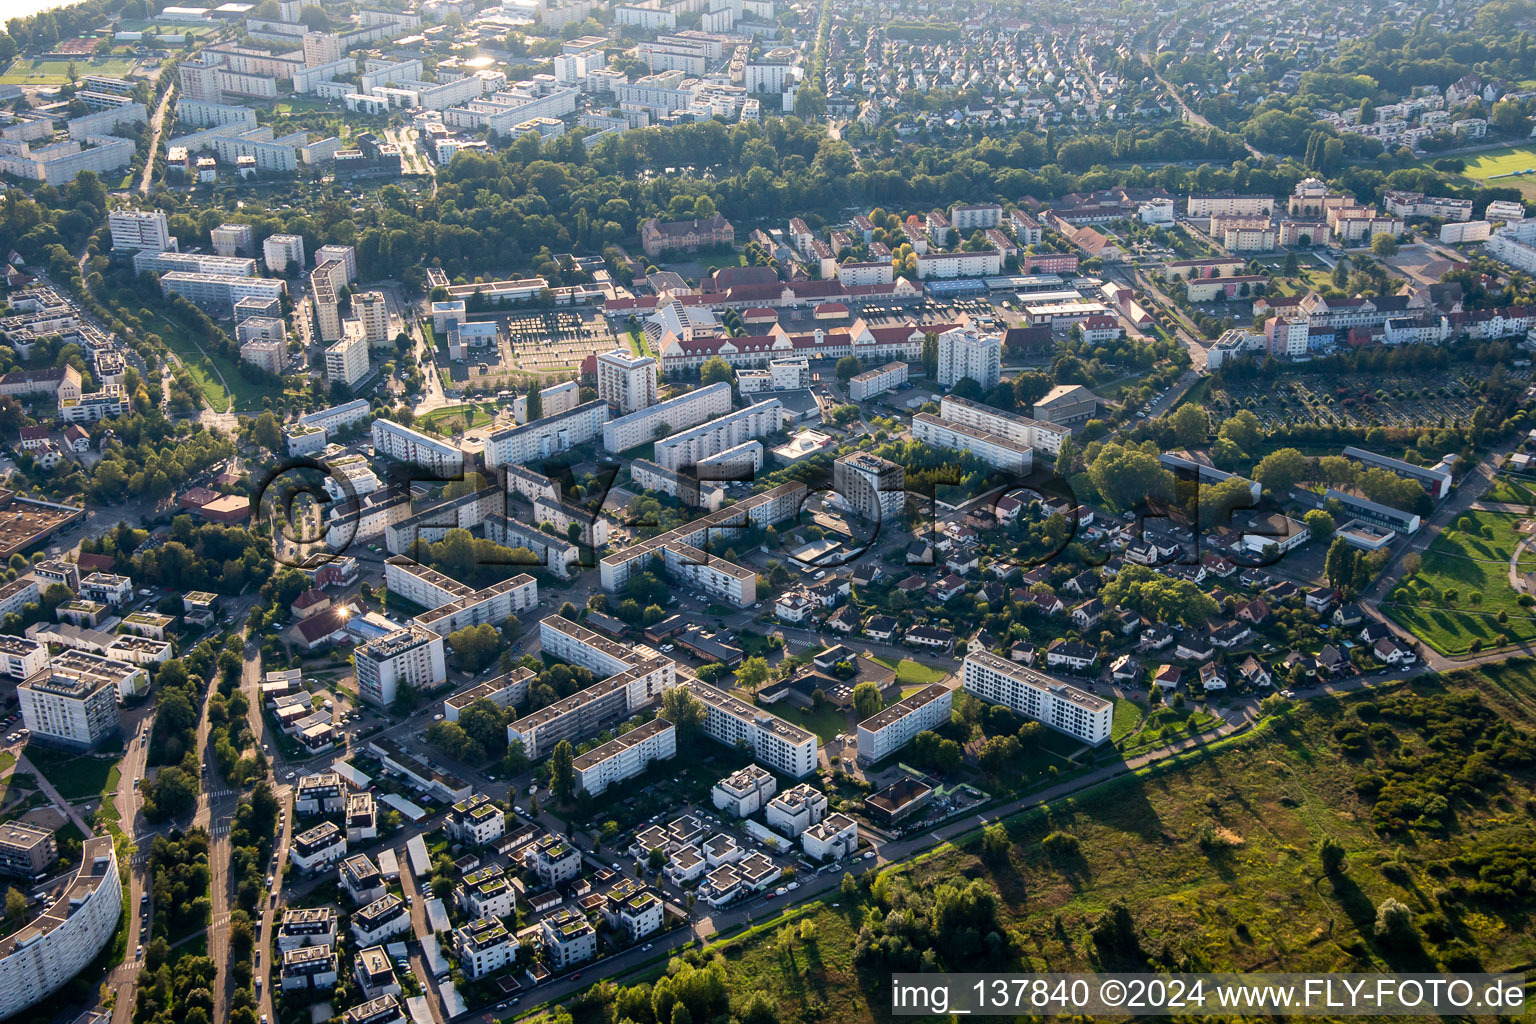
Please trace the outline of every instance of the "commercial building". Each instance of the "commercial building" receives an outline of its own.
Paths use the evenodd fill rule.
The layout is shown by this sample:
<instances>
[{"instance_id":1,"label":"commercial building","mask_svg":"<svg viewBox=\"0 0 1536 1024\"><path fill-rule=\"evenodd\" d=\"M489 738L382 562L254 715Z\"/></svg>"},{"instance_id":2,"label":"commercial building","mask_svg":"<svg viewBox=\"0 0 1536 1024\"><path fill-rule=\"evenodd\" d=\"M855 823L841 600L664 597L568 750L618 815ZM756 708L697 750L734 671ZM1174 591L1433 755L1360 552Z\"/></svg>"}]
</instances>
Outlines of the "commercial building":
<instances>
[{"instance_id":1,"label":"commercial building","mask_svg":"<svg viewBox=\"0 0 1536 1024\"><path fill-rule=\"evenodd\" d=\"M962 665L962 677L964 690L987 702L1006 706L1015 712L1091 745L1098 745L1108 741L1112 732L1113 703L1038 672L1020 663L1004 659L986 651L977 651L967 655Z\"/></svg>"},{"instance_id":2,"label":"commercial building","mask_svg":"<svg viewBox=\"0 0 1536 1024\"><path fill-rule=\"evenodd\" d=\"M938 335L937 383L944 387L952 387L961 380L968 377L976 381L985 391L995 387L999 383L1002 337L994 334L980 334L969 328L955 328Z\"/></svg>"},{"instance_id":3,"label":"commercial building","mask_svg":"<svg viewBox=\"0 0 1536 1024\"><path fill-rule=\"evenodd\" d=\"M46 909L0 942L0 1016L11 1017L51 996L94 961L115 933L122 910L122 887L112 836L90 836L83 841L79 870Z\"/></svg>"},{"instance_id":4,"label":"commercial building","mask_svg":"<svg viewBox=\"0 0 1536 1024\"><path fill-rule=\"evenodd\" d=\"M899 387L908 382L909 368L906 362L894 361L877 368L865 371L851 378L848 385L849 397L854 401L866 401L882 393Z\"/></svg>"},{"instance_id":5,"label":"commercial building","mask_svg":"<svg viewBox=\"0 0 1536 1024\"><path fill-rule=\"evenodd\" d=\"M662 717L641 725L577 757L573 762L576 790L598 796L614 784L643 773L653 761L669 759L676 755L676 731L674 726Z\"/></svg>"},{"instance_id":6,"label":"commercial building","mask_svg":"<svg viewBox=\"0 0 1536 1024\"><path fill-rule=\"evenodd\" d=\"M1002 436L959 423L950 422L929 413L917 413L912 420L912 431L915 439L931 446L968 452L987 464L1023 476L1032 470L1033 449Z\"/></svg>"},{"instance_id":7,"label":"commercial building","mask_svg":"<svg viewBox=\"0 0 1536 1024\"><path fill-rule=\"evenodd\" d=\"M633 355L626 349L616 349L597 355L597 385L599 398L614 408L622 415L632 413L656 405L658 365L654 357Z\"/></svg>"},{"instance_id":8,"label":"commercial building","mask_svg":"<svg viewBox=\"0 0 1536 1024\"><path fill-rule=\"evenodd\" d=\"M689 680L684 685L704 707L703 732L711 738L730 747L742 741L751 749L757 762L771 769L796 778L802 778L813 772L817 765L818 741L816 735L717 688L696 680Z\"/></svg>"},{"instance_id":9,"label":"commercial building","mask_svg":"<svg viewBox=\"0 0 1536 1024\"><path fill-rule=\"evenodd\" d=\"M431 690L446 680L446 670L443 636L418 624L413 624L358 647L354 653L354 663L360 699L376 706L386 707L394 702L400 684L405 682L419 691Z\"/></svg>"},{"instance_id":10,"label":"commercial building","mask_svg":"<svg viewBox=\"0 0 1536 1024\"><path fill-rule=\"evenodd\" d=\"M915 738L919 732L936 729L949 721L954 691L944 685L935 683L928 686L860 723L857 728L858 759L865 763L877 762L891 755Z\"/></svg>"},{"instance_id":11,"label":"commercial building","mask_svg":"<svg viewBox=\"0 0 1536 1024\"><path fill-rule=\"evenodd\" d=\"M730 411L732 402L731 384L722 381L706 386L603 423L603 447L611 452L619 453L677 431L691 428Z\"/></svg>"},{"instance_id":12,"label":"commercial building","mask_svg":"<svg viewBox=\"0 0 1536 1024\"><path fill-rule=\"evenodd\" d=\"M431 437L390 420L379 418L372 423L372 440L378 455L417 465L432 471L444 480L457 478L463 471L464 459L463 452L451 443Z\"/></svg>"},{"instance_id":13,"label":"commercial building","mask_svg":"<svg viewBox=\"0 0 1536 1024\"><path fill-rule=\"evenodd\" d=\"M654 459L660 466L673 472L698 463L757 438L764 437L782 430L784 423L784 407L778 399L769 399L717 417L689 429L683 430L654 443ZM726 401L729 409L729 388L727 384Z\"/></svg>"},{"instance_id":14,"label":"commercial building","mask_svg":"<svg viewBox=\"0 0 1536 1024\"><path fill-rule=\"evenodd\" d=\"M878 523L893 523L904 514L906 497L903 466L866 452L855 452L838 458L833 465L833 490L850 509L867 520Z\"/></svg>"}]
</instances>

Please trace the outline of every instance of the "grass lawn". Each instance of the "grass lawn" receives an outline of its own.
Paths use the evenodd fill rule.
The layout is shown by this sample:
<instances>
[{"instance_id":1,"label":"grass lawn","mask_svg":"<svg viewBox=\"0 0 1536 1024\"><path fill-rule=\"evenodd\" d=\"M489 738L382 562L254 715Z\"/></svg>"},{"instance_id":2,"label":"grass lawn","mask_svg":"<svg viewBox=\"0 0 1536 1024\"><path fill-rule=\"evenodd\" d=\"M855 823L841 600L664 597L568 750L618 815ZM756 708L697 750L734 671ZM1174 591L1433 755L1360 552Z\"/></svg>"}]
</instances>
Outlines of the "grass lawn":
<instances>
[{"instance_id":1,"label":"grass lawn","mask_svg":"<svg viewBox=\"0 0 1536 1024\"><path fill-rule=\"evenodd\" d=\"M1487 150L1482 152L1444 156L1431 154L1418 163L1428 168L1440 159L1460 159L1466 164L1462 176L1473 183L1518 189L1526 200L1536 198L1536 173L1520 173L1536 171L1536 145L1521 145Z\"/></svg>"},{"instance_id":2,"label":"grass lawn","mask_svg":"<svg viewBox=\"0 0 1536 1024\"><path fill-rule=\"evenodd\" d=\"M1139 731L1132 731L1119 740L1114 739L1119 723L1118 705L1116 717L1112 730L1112 738L1122 755L1128 757L1174 743L1186 737L1196 735L1218 725L1221 720L1215 716L1189 707L1179 710L1163 706L1147 714Z\"/></svg>"},{"instance_id":3,"label":"grass lawn","mask_svg":"<svg viewBox=\"0 0 1536 1024\"><path fill-rule=\"evenodd\" d=\"M872 659L896 672L896 681L904 687L911 686L915 688L941 681L951 674L946 670L908 659L896 660L884 657L876 657Z\"/></svg>"},{"instance_id":4,"label":"grass lawn","mask_svg":"<svg viewBox=\"0 0 1536 1024\"><path fill-rule=\"evenodd\" d=\"M60 752L29 743L24 752L25 756L56 789L65 800L72 801L99 796L116 770L115 760Z\"/></svg>"},{"instance_id":5,"label":"grass lawn","mask_svg":"<svg viewBox=\"0 0 1536 1024\"><path fill-rule=\"evenodd\" d=\"M1443 532L1423 555L1420 571L1393 590L1383 608L1397 621L1444 654L1458 654L1470 651L1474 639L1484 648L1498 645L1501 634L1514 644L1536 639L1536 620L1531 610L1520 606L1508 580L1508 561L1521 537L1514 526L1524 517L1505 513L1468 512L1458 519L1456 527ZM1458 524L1469 518L1475 521L1474 529L1464 532ZM1455 591L1451 600L1445 597L1447 591ZM1496 621L1501 612L1508 621Z\"/></svg>"},{"instance_id":6,"label":"grass lawn","mask_svg":"<svg viewBox=\"0 0 1536 1024\"><path fill-rule=\"evenodd\" d=\"M1522 504L1531 505L1536 504L1536 493L1524 482L1512 476L1500 473L1495 476L1491 486L1484 496L1484 501L1512 504Z\"/></svg>"},{"instance_id":7,"label":"grass lawn","mask_svg":"<svg viewBox=\"0 0 1536 1024\"><path fill-rule=\"evenodd\" d=\"M92 74L120 77L127 75L137 64L136 60L129 58L106 58L82 57L73 61L65 59L33 59L17 57L0 77L0 84L63 85L69 82L69 66L73 62L77 76Z\"/></svg>"},{"instance_id":8,"label":"grass lawn","mask_svg":"<svg viewBox=\"0 0 1536 1024\"><path fill-rule=\"evenodd\" d=\"M772 712L799 726L817 734L823 743L830 742L837 734L848 732L848 712L829 704L825 705L819 710L791 705L785 701L772 707Z\"/></svg>"},{"instance_id":9,"label":"grass lawn","mask_svg":"<svg viewBox=\"0 0 1536 1024\"><path fill-rule=\"evenodd\" d=\"M450 436L480 424L487 424L494 418L470 403L443 407L429 412L419 419L417 426L444 436Z\"/></svg>"},{"instance_id":10,"label":"grass lawn","mask_svg":"<svg viewBox=\"0 0 1536 1024\"><path fill-rule=\"evenodd\" d=\"M1126 700L1116 700L1112 725L1111 742L1118 743L1133 732L1142 723L1144 715L1142 707L1134 701Z\"/></svg>"},{"instance_id":11,"label":"grass lawn","mask_svg":"<svg viewBox=\"0 0 1536 1024\"><path fill-rule=\"evenodd\" d=\"M167 318L161 316L152 329L178 357L202 390L205 398L216 412L228 412L232 397L235 411L258 410L264 393L261 387L246 380L235 363L221 355L204 353L184 330Z\"/></svg>"}]
</instances>

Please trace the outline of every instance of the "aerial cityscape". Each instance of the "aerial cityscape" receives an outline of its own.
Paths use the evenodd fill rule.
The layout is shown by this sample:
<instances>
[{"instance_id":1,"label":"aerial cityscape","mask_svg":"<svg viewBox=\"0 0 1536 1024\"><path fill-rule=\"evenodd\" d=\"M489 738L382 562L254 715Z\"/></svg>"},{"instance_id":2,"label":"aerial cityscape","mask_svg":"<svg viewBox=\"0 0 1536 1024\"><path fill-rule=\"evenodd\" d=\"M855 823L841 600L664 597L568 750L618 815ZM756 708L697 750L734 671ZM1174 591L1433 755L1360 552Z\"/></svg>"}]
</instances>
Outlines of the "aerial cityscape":
<instances>
[{"instance_id":1,"label":"aerial cityscape","mask_svg":"<svg viewBox=\"0 0 1536 1024\"><path fill-rule=\"evenodd\" d=\"M1041 1005L971 1010L905 977L1409 975L1527 978L1536 937L1536 1L1363 0L1346 6L1218 0L820 0L89 0L0 3L0 741L0 1020L86 1024L849 1024L983 1012L1045 1019ZM1102 1009L1078 1019L1208 1016L1198 1005Z\"/></svg>"}]
</instances>

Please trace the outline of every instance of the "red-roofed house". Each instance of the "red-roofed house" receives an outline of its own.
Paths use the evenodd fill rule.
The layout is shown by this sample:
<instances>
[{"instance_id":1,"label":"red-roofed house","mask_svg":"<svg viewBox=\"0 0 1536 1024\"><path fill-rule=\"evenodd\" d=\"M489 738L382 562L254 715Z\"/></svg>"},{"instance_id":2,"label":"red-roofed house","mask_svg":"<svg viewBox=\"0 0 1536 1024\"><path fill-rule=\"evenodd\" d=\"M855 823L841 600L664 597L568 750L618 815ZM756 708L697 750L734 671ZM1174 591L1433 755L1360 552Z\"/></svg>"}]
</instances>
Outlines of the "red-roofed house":
<instances>
[{"instance_id":1,"label":"red-roofed house","mask_svg":"<svg viewBox=\"0 0 1536 1024\"><path fill-rule=\"evenodd\" d=\"M330 607L331 603L330 596L317 589L311 588L300 595L291 603L291 611L295 618L301 621L321 613Z\"/></svg>"},{"instance_id":2,"label":"red-roofed house","mask_svg":"<svg viewBox=\"0 0 1536 1024\"><path fill-rule=\"evenodd\" d=\"M1104 316L1089 316L1080 326L1084 342L1095 343L1115 340L1121 338L1125 333L1116 316Z\"/></svg>"},{"instance_id":3,"label":"red-roofed house","mask_svg":"<svg viewBox=\"0 0 1536 1024\"><path fill-rule=\"evenodd\" d=\"M20 428L20 445L23 450L31 451L42 448L46 444L48 437L48 428L40 426L31 426Z\"/></svg>"}]
</instances>

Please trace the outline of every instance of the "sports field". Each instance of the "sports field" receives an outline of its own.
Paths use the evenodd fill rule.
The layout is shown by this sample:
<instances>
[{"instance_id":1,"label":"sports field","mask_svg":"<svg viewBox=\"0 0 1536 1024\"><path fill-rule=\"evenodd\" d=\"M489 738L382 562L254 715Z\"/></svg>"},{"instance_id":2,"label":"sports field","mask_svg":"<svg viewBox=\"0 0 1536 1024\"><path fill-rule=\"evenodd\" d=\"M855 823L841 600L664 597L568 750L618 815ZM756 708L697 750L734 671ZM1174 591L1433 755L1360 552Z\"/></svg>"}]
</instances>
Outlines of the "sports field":
<instances>
[{"instance_id":1,"label":"sports field","mask_svg":"<svg viewBox=\"0 0 1536 1024\"><path fill-rule=\"evenodd\" d=\"M0 83L20 85L60 85L69 83L69 65L74 63L77 76L92 74L121 77L132 71L138 62L130 58L94 58L82 57L77 60L16 58L0 77Z\"/></svg>"},{"instance_id":2,"label":"sports field","mask_svg":"<svg viewBox=\"0 0 1536 1024\"><path fill-rule=\"evenodd\" d=\"M1495 187L1506 187L1518 189L1526 200L1536 200L1536 145L1497 148L1474 153L1454 154L1448 157L1430 156L1421 162L1428 167L1443 159L1457 159L1465 162L1463 176L1475 182Z\"/></svg>"}]
</instances>

